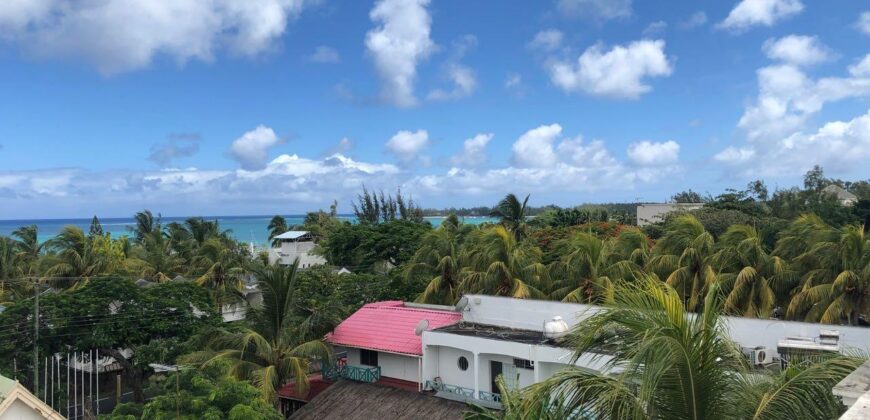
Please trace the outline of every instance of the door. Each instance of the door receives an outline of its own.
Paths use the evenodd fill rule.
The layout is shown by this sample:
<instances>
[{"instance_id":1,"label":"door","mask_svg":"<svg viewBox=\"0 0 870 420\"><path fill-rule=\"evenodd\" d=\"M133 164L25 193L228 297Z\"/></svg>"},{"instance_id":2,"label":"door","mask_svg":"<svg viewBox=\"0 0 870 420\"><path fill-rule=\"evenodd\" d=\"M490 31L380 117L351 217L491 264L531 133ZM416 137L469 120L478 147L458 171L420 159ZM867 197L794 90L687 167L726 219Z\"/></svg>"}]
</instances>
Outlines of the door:
<instances>
[{"instance_id":1,"label":"door","mask_svg":"<svg viewBox=\"0 0 870 420\"><path fill-rule=\"evenodd\" d=\"M499 388L496 381L497 377L503 373L503 366L502 362L494 361L490 361L491 385L491 392L495 394L500 394Z\"/></svg>"}]
</instances>

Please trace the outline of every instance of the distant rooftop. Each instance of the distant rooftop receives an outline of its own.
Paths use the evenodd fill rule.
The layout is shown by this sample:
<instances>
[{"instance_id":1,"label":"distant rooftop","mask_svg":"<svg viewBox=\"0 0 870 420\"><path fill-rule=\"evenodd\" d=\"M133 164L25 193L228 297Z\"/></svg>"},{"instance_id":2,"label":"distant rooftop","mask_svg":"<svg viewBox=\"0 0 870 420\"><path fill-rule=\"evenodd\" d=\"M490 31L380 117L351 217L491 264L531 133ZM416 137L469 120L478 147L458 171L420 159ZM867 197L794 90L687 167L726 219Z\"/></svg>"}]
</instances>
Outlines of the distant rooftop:
<instances>
[{"instance_id":1,"label":"distant rooftop","mask_svg":"<svg viewBox=\"0 0 870 420\"><path fill-rule=\"evenodd\" d=\"M559 343L545 337L541 331L511 328L501 326L475 323L471 322L461 322L456 324L445 326L437 329L436 331L441 332L460 335L523 343L523 344L548 345L556 347L562 347Z\"/></svg>"},{"instance_id":2,"label":"distant rooftop","mask_svg":"<svg viewBox=\"0 0 870 420\"><path fill-rule=\"evenodd\" d=\"M298 239L309 234L309 231L288 231L276 236L275 239L284 240L291 240Z\"/></svg>"}]
</instances>

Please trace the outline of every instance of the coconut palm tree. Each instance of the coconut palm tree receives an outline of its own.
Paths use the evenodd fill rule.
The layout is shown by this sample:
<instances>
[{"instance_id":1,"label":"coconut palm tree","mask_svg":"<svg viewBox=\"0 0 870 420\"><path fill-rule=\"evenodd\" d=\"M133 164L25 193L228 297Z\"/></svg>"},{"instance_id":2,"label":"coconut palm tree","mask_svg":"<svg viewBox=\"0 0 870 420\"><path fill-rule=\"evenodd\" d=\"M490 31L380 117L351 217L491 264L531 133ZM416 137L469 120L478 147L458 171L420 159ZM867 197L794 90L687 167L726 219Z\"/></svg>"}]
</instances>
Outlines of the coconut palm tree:
<instances>
[{"instance_id":1,"label":"coconut palm tree","mask_svg":"<svg viewBox=\"0 0 870 420\"><path fill-rule=\"evenodd\" d=\"M36 225L30 225L18 228L11 234L17 239L15 245L17 252L17 259L22 266L20 275L33 276L37 275L39 259L43 251L44 243L40 243L38 239L38 229Z\"/></svg>"},{"instance_id":2,"label":"coconut palm tree","mask_svg":"<svg viewBox=\"0 0 870 420\"><path fill-rule=\"evenodd\" d=\"M28 285L28 280L21 278L22 266L19 260L19 256L16 251L16 241L10 238L4 236L0 236L0 303L4 303L23 295Z\"/></svg>"},{"instance_id":3,"label":"coconut palm tree","mask_svg":"<svg viewBox=\"0 0 870 420\"><path fill-rule=\"evenodd\" d=\"M75 226L65 226L57 236L49 241L50 248L55 251L49 260L49 267L44 274L51 279L55 280L58 285L65 287L74 287L88 281L91 277L102 274L113 273L121 269L124 263L123 254L110 238L103 236L89 238L81 229Z\"/></svg>"},{"instance_id":4,"label":"coconut palm tree","mask_svg":"<svg viewBox=\"0 0 870 420\"><path fill-rule=\"evenodd\" d=\"M784 295L795 286L799 278L796 272L790 269L788 262L778 256L771 256L764 248L761 237L756 229L747 225L732 225L720 238L719 249L711 258L712 265L718 268L719 274L717 278L722 284L722 289L726 296L723 309L728 313L742 316L768 318L777 304L777 295Z\"/></svg>"},{"instance_id":5,"label":"coconut palm tree","mask_svg":"<svg viewBox=\"0 0 870 420\"><path fill-rule=\"evenodd\" d=\"M473 227L460 224L454 214L443 221L439 228L426 233L421 240L420 246L408 264L406 271L406 277L411 278L419 274L428 275L430 279L425 290L417 297L416 301L422 303L453 305L458 299L459 286L461 281L461 272L460 251L463 239Z\"/></svg>"},{"instance_id":6,"label":"coconut palm tree","mask_svg":"<svg viewBox=\"0 0 870 420\"><path fill-rule=\"evenodd\" d=\"M146 237L157 231L161 231L162 229L159 214L157 218L155 218L151 211L146 209L135 214L134 217L135 224L133 227L127 228L133 233L135 241L139 243L143 242Z\"/></svg>"},{"instance_id":7,"label":"coconut palm tree","mask_svg":"<svg viewBox=\"0 0 870 420\"><path fill-rule=\"evenodd\" d=\"M230 374L241 380L247 380L260 390L264 398L275 403L277 389L291 380L295 380L297 389L303 392L308 388L308 377L309 365L315 360L326 363L332 360L331 348L321 339L306 340L308 333L298 327L303 324L297 314L302 296L298 295L297 283L298 261L290 266L257 266L253 268L263 299L262 305L249 308L246 319L247 325L237 331L222 331L211 340L207 350L193 353L183 360L204 367L225 359L231 362Z\"/></svg>"},{"instance_id":8,"label":"coconut palm tree","mask_svg":"<svg viewBox=\"0 0 870 420\"><path fill-rule=\"evenodd\" d=\"M284 233L288 231L289 229L286 219L280 215L275 215L270 221L268 225L269 234L268 238L271 242L271 247L276 247L279 245L279 241L275 237Z\"/></svg>"},{"instance_id":9,"label":"coconut palm tree","mask_svg":"<svg viewBox=\"0 0 870 420\"><path fill-rule=\"evenodd\" d=\"M237 298L242 291L244 284L242 277L245 271L244 266L245 258L239 247L229 244L217 237L210 237L204 241L191 261L192 270L191 274L198 274L197 283L212 290L219 313L224 304Z\"/></svg>"},{"instance_id":10,"label":"coconut palm tree","mask_svg":"<svg viewBox=\"0 0 870 420\"><path fill-rule=\"evenodd\" d=\"M602 239L590 232L576 232L568 238L557 243L556 248L563 257L551 265L551 275L555 280L555 290L549 295L553 298L576 303L601 303L612 299L613 286L616 281L633 277L641 272L641 267L623 257L618 246L619 240L614 238Z\"/></svg>"},{"instance_id":11,"label":"coconut palm tree","mask_svg":"<svg viewBox=\"0 0 870 420\"><path fill-rule=\"evenodd\" d=\"M851 325L856 324L859 318L870 311L870 237L864 230L863 226L847 226L838 230L839 236L836 241L822 240L812 244L806 252L795 259L804 262L811 259L818 264L817 268L808 272L804 277L800 291L792 298L787 313L790 317L802 317L809 321L820 321L826 323L835 323L845 319Z\"/></svg>"},{"instance_id":12,"label":"coconut palm tree","mask_svg":"<svg viewBox=\"0 0 870 420\"><path fill-rule=\"evenodd\" d=\"M492 209L489 216L499 218L501 223L514 237L518 242L525 236L526 230L527 203L529 198L528 194L521 203L516 195L509 193Z\"/></svg>"},{"instance_id":13,"label":"coconut palm tree","mask_svg":"<svg viewBox=\"0 0 870 420\"><path fill-rule=\"evenodd\" d=\"M603 362L603 372L593 372L577 367L566 368L545 381L529 388L523 398L526 413L538 413L542 407L555 405L565 413L573 413L590 418L633 419L718 419L749 418L758 419L837 418L840 407L830 388L861 364L861 360L835 356L819 365L792 365L780 376L758 372L748 373L745 359L736 343L728 338L724 319L720 317L721 301L716 283L711 286L701 312L694 316L686 312L681 294L672 287L652 277L638 284L621 286L615 296L615 303L579 322L565 339L564 344L574 349L573 362L586 355Z\"/></svg>"},{"instance_id":14,"label":"coconut palm tree","mask_svg":"<svg viewBox=\"0 0 870 420\"><path fill-rule=\"evenodd\" d=\"M541 286L547 288L549 284L549 275L546 266L541 263L541 251L536 247L520 242L502 225L476 232L470 239L468 254L462 258L469 262L463 270L460 290L465 293L479 293L519 298L544 297L544 294L536 287Z\"/></svg>"},{"instance_id":15,"label":"coconut palm tree","mask_svg":"<svg viewBox=\"0 0 870 420\"><path fill-rule=\"evenodd\" d=\"M648 271L656 274L681 293L688 309L693 311L698 309L708 288L715 280L715 273L709 263L709 259L714 249L714 238L693 215L683 215L678 217L666 227L666 232L657 243L653 251L653 256L646 267Z\"/></svg>"},{"instance_id":16,"label":"coconut palm tree","mask_svg":"<svg viewBox=\"0 0 870 420\"><path fill-rule=\"evenodd\" d=\"M180 255L173 251L170 239L162 231L154 231L143 238L142 246L136 249L138 256L135 260L134 267L134 271L139 275L158 282L164 282L185 271L187 261Z\"/></svg>"}]
</instances>

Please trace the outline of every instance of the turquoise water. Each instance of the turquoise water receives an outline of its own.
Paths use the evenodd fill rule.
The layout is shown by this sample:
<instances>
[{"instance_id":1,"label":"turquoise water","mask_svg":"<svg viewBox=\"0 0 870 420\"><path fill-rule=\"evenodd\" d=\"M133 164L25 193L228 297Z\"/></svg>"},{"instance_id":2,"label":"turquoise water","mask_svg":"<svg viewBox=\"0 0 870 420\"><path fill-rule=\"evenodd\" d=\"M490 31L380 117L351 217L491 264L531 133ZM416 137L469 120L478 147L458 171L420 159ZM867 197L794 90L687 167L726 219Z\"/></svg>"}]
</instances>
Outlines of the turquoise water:
<instances>
[{"instance_id":1,"label":"turquoise water","mask_svg":"<svg viewBox=\"0 0 870 420\"><path fill-rule=\"evenodd\" d=\"M221 229L229 229L234 237L240 241L253 243L259 246L268 244L268 224L273 216L214 216L205 218L209 220L218 220ZM0 235L8 236L17 228L28 225L37 225L39 241L43 241L53 238L66 226L73 225L87 231L90 225L91 219L42 219L40 220L0 220ZM132 218L106 218L100 220L104 230L114 237L118 237L129 234L134 222ZM494 221L494 219L487 217L471 217L463 219L465 223L476 224ZM301 224L304 219L304 215L285 215L288 225ZM163 224L171 222L182 222L188 217L162 217ZM437 227L443 221L445 217L428 217L425 219ZM339 218L353 222L356 218L351 215L340 215Z\"/></svg>"}]
</instances>

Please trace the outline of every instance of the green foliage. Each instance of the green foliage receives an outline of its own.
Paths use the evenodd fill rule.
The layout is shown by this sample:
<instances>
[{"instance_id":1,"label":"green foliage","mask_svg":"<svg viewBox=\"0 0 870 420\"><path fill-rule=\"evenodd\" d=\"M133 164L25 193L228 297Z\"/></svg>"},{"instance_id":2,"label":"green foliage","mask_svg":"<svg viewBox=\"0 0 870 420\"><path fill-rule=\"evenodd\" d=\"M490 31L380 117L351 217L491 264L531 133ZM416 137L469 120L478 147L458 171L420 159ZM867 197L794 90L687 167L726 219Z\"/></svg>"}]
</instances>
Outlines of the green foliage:
<instances>
[{"instance_id":1,"label":"green foliage","mask_svg":"<svg viewBox=\"0 0 870 420\"><path fill-rule=\"evenodd\" d=\"M386 195L381 190L379 194L374 192L370 193L364 185L363 192L357 196L357 202L351 203L357 220L360 224L375 224L401 220L409 221L419 223L423 223L423 213L419 206L411 198L407 198L402 195L401 190L397 190L397 194L395 198L391 195Z\"/></svg>"},{"instance_id":2,"label":"green foliage","mask_svg":"<svg viewBox=\"0 0 870 420\"><path fill-rule=\"evenodd\" d=\"M395 220L377 224L359 224L343 223L319 244L324 256L331 265L348 267L353 271L377 271L382 272L392 267L400 266L411 259L419 246L420 241L424 234L432 229L429 223L419 223L406 220Z\"/></svg>"}]
</instances>

